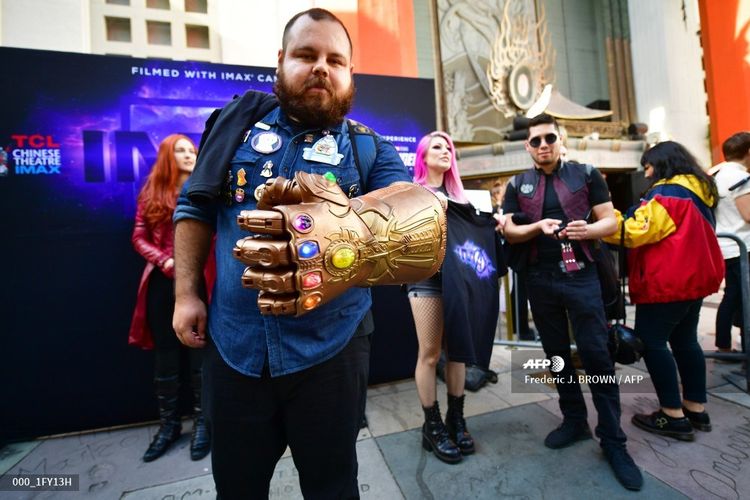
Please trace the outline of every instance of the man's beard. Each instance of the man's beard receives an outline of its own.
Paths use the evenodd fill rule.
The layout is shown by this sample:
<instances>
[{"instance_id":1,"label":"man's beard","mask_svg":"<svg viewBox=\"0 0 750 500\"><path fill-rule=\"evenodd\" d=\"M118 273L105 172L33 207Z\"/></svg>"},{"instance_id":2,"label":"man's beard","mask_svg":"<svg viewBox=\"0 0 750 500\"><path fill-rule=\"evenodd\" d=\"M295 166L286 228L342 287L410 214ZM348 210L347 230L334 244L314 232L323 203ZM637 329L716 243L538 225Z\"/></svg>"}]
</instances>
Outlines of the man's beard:
<instances>
[{"instance_id":1,"label":"man's beard","mask_svg":"<svg viewBox=\"0 0 750 500\"><path fill-rule=\"evenodd\" d=\"M560 155L555 156L554 154L550 154L550 155L547 159L541 160L537 155L534 159L538 166L553 166L558 164L561 159Z\"/></svg>"},{"instance_id":2,"label":"man's beard","mask_svg":"<svg viewBox=\"0 0 750 500\"><path fill-rule=\"evenodd\" d=\"M287 84L283 70L279 68L278 77L274 85L273 90L277 97L282 111L292 118L307 126L322 128L330 127L341 123L351 108L355 91L353 80L348 90L340 95L336 94L330 82L320 77L312 76L305 81L302 89L296 91ZM328 104L323 103L323 96L305 96L307 90L314 87L325 88L329 95Z\"/></svg>"}]
</instances>

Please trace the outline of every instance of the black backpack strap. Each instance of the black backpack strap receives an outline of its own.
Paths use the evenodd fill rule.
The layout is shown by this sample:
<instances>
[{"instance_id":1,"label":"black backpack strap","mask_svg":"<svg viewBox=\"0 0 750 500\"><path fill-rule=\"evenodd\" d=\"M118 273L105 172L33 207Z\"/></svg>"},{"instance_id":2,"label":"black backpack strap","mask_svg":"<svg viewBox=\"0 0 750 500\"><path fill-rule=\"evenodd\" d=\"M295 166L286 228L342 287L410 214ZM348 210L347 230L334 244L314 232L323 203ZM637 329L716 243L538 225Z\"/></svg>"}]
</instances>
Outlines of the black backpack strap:
<instances>
[{"instance_id":1,"label":"black backpack strap","mask_svg":"<svg viewBox=\"0 0 750 500\"><path fill-rule=\"evenodd\" d=\"M360 182L362 186L362 192L366 192L369 173L374 165L377 154L377 149L378 137L376 133L364 125L351 119L347 119L347 125L348 133L353 152L355 164L360 176Z\"/></svg>"},{"instance_id":2,"label":"black backpack strap","mask_svg":"<svg viewBox=\"0 0 750 500\"><path fill-rule=\"evenodd\" d=\"M624 271L626 262L625 257L624 237L625 229L625 217L624 215L621 224L620 239L618 251L618 266L619 284L621 288L622 305L623 315L623 325L628 321L625 313L625 280Z\"/></svg>"},{"instance_id":3,"label":"black backpack strap","mask_svg":"<svg viewBox=\"0 0 750 500\"><path fill-rule=\"evenodd\" d=\"M351 119L347 119L347 129L353 153L355 165L359 173L362 191L366 193L368 176L377 155L377 148L378 136L369 128ZM374 317L371 309L368 309L363 319L356 328L354 335L355 337L369 335L375 331ZM370 136L369 140L366 136Z\"/></svg>"}]
</instances>

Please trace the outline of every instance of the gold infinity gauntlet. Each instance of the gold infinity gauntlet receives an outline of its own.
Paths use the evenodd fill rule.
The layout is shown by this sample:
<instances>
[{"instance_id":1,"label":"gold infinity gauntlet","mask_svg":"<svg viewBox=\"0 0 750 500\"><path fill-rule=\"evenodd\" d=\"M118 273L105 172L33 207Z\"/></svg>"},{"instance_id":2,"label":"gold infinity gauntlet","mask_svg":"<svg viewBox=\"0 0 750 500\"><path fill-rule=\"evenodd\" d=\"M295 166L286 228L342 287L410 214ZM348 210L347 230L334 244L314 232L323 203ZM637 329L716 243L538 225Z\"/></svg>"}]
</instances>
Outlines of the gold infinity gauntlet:
<instances>
[{"instance_id":1,"label":"gold infinity gauntlet","mask_svg":"<svg viewBox=\"0 0 750 500\"><path fill-rule=\"evenodd\" d=\"M424 187L409 183L398 183L350 200L344 193L333 178L297 171L294 180L279 178L268 180L258 203L258 210L241 211L238 218L239 227L257 234L239 240L234 249L234 256L248 266L242 274L243 287L259 289L258 305L262 314L303 314L333 299L351 287L416 282L430 277L439 269L444 257L447 237L445 212L438 198Z\"/></svg>"}]
</instances>

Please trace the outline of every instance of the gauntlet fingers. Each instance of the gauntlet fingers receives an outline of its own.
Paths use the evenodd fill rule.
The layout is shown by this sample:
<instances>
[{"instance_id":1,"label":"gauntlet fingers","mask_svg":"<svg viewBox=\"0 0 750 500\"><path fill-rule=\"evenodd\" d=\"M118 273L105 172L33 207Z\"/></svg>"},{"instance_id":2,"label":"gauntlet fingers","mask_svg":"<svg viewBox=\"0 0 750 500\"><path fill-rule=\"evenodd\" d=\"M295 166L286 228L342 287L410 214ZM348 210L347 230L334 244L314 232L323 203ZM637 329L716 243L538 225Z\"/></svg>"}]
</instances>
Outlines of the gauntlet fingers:
<instances>
[{"instance_id":1,"label":"gauntlet fingers","mask_svg":"<svg viewBox=\"0 0 750 500\"><path fill-rule=\"evenodd\" d=\"M296 307L297 295L277 295L271 294L261 291L258 296L257 302L262 315L292 315L297 313Z\"/></svg>"},{"instance_id":2,"label":"gauntlet fingers","mask_svg":"<svg viewBox=\"0 0 750 500\"><path fill-rule=\"evenodd\" d=\"M251 267L273 267L286 266L290 265L289 245L287 241L283 241L259 238L256 236L250 236L237 241L236 245L233 252L235 257L245 264Z\"/></svg>"},{"instance_id":3,"label":"gauntlet fingers","mask_svg":"<svg viewBox=\"0 0 750 500\"><path fill-rule=\"evenodd\" d=\"M237 217L237 222L240 228L249 231L262 234L279 235L284 234L285 227L284 222L283 215L279 212L271 210L243 210Z\"/></svg>"},{"instance_id":4,"label":"gauntlet fingers","mask_svg":"<svg viewBox=\"0 0 750 500\"><path fill-rule=\"evenodd\" d=\"M263 270L247 267L243 273L242 278L243 287L252 288L275 294L290 294L296 292L295 287L294 272L290 269Z\"/></svg>"}]
</instances>

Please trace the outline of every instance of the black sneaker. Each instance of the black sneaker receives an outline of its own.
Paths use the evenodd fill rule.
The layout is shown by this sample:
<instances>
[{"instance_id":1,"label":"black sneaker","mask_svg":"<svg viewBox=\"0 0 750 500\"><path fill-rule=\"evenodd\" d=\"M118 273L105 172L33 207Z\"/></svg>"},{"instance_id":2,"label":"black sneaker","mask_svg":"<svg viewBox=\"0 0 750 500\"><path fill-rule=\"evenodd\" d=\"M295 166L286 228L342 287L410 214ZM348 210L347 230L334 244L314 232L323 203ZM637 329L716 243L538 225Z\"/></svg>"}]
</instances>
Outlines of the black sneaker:
<instances>
[{"instance_id":1,"label":"black sneaker","mask_svg":"<svg viewBox=\"0 0 750 500\"><path fill-rule=\"evenodd\" d=\"M643 478L640 470L628 453L624 445L608 445L602 447L603 452L613 471L617 479L626 489L636 491L640 490L643 485Z\"/></svg>"},{"instance_id":2,"label":"black sneaker","mask_svg":"<svg viewBox=\"0 0 750 500\"><path fill-rule=\"evenodd\" d=\"M687 417L677 418L670 417L660 410L650 414L637 414L632 417L631 422L637 427L651 433L672 437L679 440L690 441L694 441L694 431L692 425Z\"/></svg>"},{"instance_id":3,"label":"black sneaker","mask_svg":"<svg viewBox=\"0 0 750 500\"><path fill-rule=\"evenodd\" d=\"M683 412L688 419L692 425L694 429L706 432L710 432L712 429L710 418L706 411L700 412L694 412L689 410L683 406Z\"/></svg>"},{"instance_id":4,"label":"black sneaker","mask_svg":"<svg viewBox=\"0 0 750 500\"><path fill-rule=\"evenodd\" d=\"M560 426L548 434L544 442L545 446L552 449L558 449L566 447L580 441L593 438L587 422L580 422L564 420Z\"/></svg>"}]
</instances>

